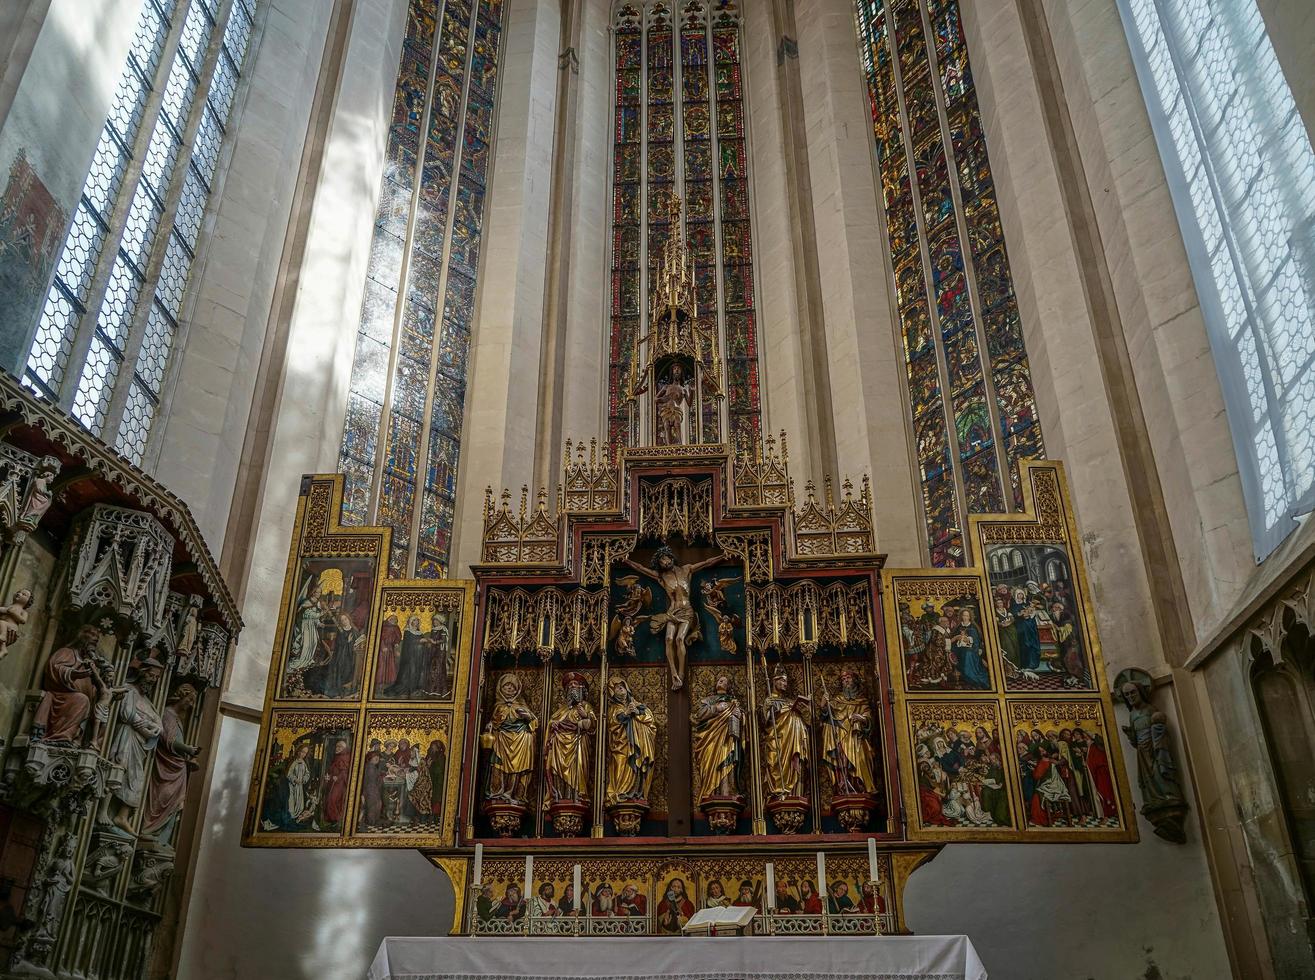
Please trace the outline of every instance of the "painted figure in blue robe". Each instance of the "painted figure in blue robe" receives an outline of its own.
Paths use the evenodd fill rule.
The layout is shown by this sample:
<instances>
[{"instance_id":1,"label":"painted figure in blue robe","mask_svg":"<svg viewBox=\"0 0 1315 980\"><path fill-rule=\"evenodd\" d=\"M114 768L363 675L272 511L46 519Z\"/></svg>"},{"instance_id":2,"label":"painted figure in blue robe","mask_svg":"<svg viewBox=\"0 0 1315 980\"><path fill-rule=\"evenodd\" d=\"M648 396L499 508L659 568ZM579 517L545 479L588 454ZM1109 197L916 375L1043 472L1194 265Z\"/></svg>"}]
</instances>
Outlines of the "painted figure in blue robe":
<instances>
[{"instance_id":1,"label":"painted figure in blue robe","mask_svg":"<svg viewBox=\"0 0 1315 980\"><path fill-rule=\"evenodd\" d=\"M982 632L973 619L973 612L971 608L964 607L960 610L957 631L952 640L952 646L955 662L965 687L986 691L992 687L985 660Z\"/></svg>"},{"instance_id":2,"label":"painted figure in blue robe","mask_svg":"<svg viewBox=\"0 0 1315 980\"><path fill-rule=\"evenodd\" d=\"M1029 600L1025 589L1016 588L1013 593L1013 601L1010 610L1015 619L1019 652L1019 668L1024 671L1038 671L1041 660L1041 646L1034 606Z\"/></svg>"}]
</instances>

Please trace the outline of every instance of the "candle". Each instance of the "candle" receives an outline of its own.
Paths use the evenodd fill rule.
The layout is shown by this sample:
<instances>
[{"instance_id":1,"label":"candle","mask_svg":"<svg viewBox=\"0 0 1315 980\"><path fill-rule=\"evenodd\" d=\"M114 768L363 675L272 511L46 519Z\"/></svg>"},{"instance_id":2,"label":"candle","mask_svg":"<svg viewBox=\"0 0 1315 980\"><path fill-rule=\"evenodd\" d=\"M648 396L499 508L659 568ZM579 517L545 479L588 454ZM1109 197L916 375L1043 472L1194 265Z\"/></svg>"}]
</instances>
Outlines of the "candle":
<instances>
[{"instance_id":1,"label":"candle","mask_svg":"<svg viewBox=\"0 0 1315 980\"><path fill-rule=\"evenodd\" d=\"M483 845L480 843L475 844L475 850L473 876L473 884L477 886L482 884Z\"/></svg>"},{"instance_id":2,"label":"candle","mask_svg":"<svg viewBox=\"0 0 1315 980\"><path fill-rule=\"evenodd\" d=\"M873 882L880 882L878 863L877 850L875 838L869 837L867 842L868 846L869 876L869 880Z\"/></svg>"},{"instance_id":3,"label":"candle","mask_svg":"<svg viewBox=\"0 0 1315 980\"><path fill-rule=\"evenodd\" d=\"M582 871L581 864L574 864L573 877L573 895L574 911L576 915L580 914L582 906Z\"/></svg>"},{"instance_id":4,"label":"candle","mask_svg":"<svg viewBox=\"0 0 1315 980\"><path fill-rule=\"evenodd\" d=\"M775 893L775 876L774 863L768 862L766 865L766 905L769 910L774 910L776 906Z\"/></svg>"},{"instance_id":5,"label":"candle","mask_svg":"<svg viewBox=\"0 0 1315 980\"><path fill-rule=\"evenodd\" d=\"M528 904L532 892L533 870L533 864L534 860L532 855L527 855L525 861L524 883L523 898Z\"/></svg>"},{"instance_id":6,"label":"candle","mask_svg":"<svg viewBox=\"0 0 1315 980\"><path fill-rule=\"evenodd\" d=\"M826 876L826 861L824 851L818 851L816 856L817 870L817 890L819 897L823 896L827 893Z\"/></svg>"}]
</instances>

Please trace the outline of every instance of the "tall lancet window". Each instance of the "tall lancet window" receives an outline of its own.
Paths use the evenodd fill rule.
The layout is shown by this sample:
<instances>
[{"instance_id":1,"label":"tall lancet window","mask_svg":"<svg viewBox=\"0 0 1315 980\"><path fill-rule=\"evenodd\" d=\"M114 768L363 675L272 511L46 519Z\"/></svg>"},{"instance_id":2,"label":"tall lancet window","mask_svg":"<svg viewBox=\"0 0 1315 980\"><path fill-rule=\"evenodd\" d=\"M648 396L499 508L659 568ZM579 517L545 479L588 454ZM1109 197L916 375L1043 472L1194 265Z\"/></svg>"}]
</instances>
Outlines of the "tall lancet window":
<instances>
[{"instance_id":1,"label":"tall lancet window","mask_svg":"<svg viewBox=\"0 0 1315 980\"><path fill-rule=\"evenodd\" d=\"M906 364L907 389L931 562L939 566L963 564L963 523L968 512L998 511L1018 497L1016 461L1043 455L1043 444L997 204L956 0L855 0L861 59L868 85Z\"/></svg>"},{"instance_id":2,"label":"tall lancet window","mask_svg":"<svg viewBox=\"0 0 1315 980\"><path fill-rule=\"evenodd\" d=\"M467 368L489 176L504 0L411 0L363 302L339 465L345 476L344 521L387 525L393 529L390 575L442 578L448 567L467 378Z\"/></svg>"},{"instance_id":3,"label":"tall lancet window","mask_svg":"<svg viewBox=\"0 0 1315 980\"><path fill-rule=\"evenodd\" d=\"M666 0L627 0L616 7L613 20L615 89L612 199L610 361L608 397L609 439L616 445L633 444L640 435L640 418L626 403L627 382L637 339L647 332L656 263L670 234L683 232L673 226L671 200L675 193L684 199L684 228L693 256L697 302L701 323L716 331L723 357L725 402L707 398L690 438L700 442L730 441L746 447L758 439L761 427L758 351L740 17L735 0L695 0L672 7Z\"/></svg>"},{"instance_id":4,"label":"tall lancet window","mask_svg":"<svg viewBox=\"0 0 1315 980\"><path fill-rule=\"evenodd\" d=\"M229 116L253 30L256 0L144 0L131 46L40 318L22 378L27 387L71 412L86 427L135 463L142 464L151 427L170 377L170 356L184 318L183 299Z\"/></svg>"},{"instance_id":5,"label":"tall lancet window","mask_svg":"<svg viewBox=\"0 0 1315 980\"><path fill-rule=\"evenodd\" d=\"M1185 241L1220 380L1238 460L1257 560L1265 558L1296 526L1292 517L1315 508L1315 152L1254 0L1119 0Z\"/></svg>"}]
</instances>

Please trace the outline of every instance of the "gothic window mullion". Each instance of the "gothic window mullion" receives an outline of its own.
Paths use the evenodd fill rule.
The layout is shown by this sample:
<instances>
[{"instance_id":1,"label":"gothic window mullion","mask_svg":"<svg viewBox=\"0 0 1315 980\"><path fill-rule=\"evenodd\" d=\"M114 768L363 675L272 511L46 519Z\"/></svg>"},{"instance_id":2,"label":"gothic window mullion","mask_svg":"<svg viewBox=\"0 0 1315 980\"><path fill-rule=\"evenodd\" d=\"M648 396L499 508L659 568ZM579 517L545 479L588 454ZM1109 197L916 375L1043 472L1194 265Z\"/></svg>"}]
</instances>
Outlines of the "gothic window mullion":
<instances>
[{"instance_id":1,"label":"gothic window mullion","mask_svg":"<svg viewBox=\"0 0 1315 980\"><path fill-rule=\"evenodd\" d=\"M127 155L124 172L119 181L112 210L108 216L97 214L98 219L104 222L105 230L82 310L55 395L60 408L71 413L96 330L99 313L105 301L137 191L141 181L146 153L161 113L167 80L178 51L190 5L186 0L180 0L173 9L165 42L159 53L149 90L129 146L124 146L123 135L115 132L111 137Z\"/></svg>"},{"instance_id":2,"label":"gothic window mullion","mask_svg":"<svg viewBox=\"0 0 1315 980\"><path fill-rule=\"evenodd\" d=\"M156 297L156 288L170 247L175 244L171 216L176 214L190 167L189 148L193 145L208 103L202 90L207 79L212 79L219 59L222 55L224 32L220 25L226 25L237 0L223 0L219 3L211 28L204 59L200 65L186 65L193 78L194 92L184 127L178 132L166 113L162 113L158 125L170 126L170 134L177 142L177 153L160 206L162 215L143 276L144 284L123 351L123 362L130 371L117 379L106 414L102 437L123 452L125 448L118 443L125 409L138 381L139 360L151 316L169 317L172 327L177 328L173 315L163 309Z\"/></svg>"},{"instance_id":3,"label":"gothic window mullion","mask_svg":"<svg viewBox=\"0 0 1315 980\"><path fill-rule=\"evenodd\" d=\"M437 467L431 457L437 450L438 433L433 420L433 413L439 385L446 383L457 384L457 380L442 374L443 353L460 341L455 335L461 326L449 322L449 288L452 282L453 236L468 164L466 157L467 128L471 104L472 76L477 44L477 26L481 10L486 6L483 0L472 2L466 26L466 57L461 80L461 93L456 105L454 151L448 183L448 204L439 277L435 294L435 341L432 345L428 367L428 382L421 420L422 437L419 448L416 494L412 510L407 574L416 575L427 509L431 504L436 515L441 495L448 495L448 505L455 504L448 489L429 485L429 473ZM432 84L437 95L437 76ZM460 387L464 391L464 370Z\"/></svg>"},{"instance_id":4,"label":"gothic window mullion","mask_svg":"<svg viewBox=\"0 0 1315 980\"><path fill-rule=\"evenodd\" d=\"M385 524L394 528L389 566L390 575L402 578L409 553L410 506L414 503L415 479L419 472L415 457L411 457L411 500L405 501L405 481L397 473L398 454L413 453L414 440L398 434L397 429L404 421L395 410L404 322L408 309L415 257L414 242L423 188L424 167L428 153L428 135L433 111L434 81L445 39L441 30L450 0L444 0L435 11L436 24L440 26L433 36L419 127L419 144L412 167L410 192L391 320L382 404L376 439L380 461L373 467L368 522Z\"/></svg>"},{"instance_id":5,"label":"gothic window mullion","mask_svg":"<svg viewBox=\"0 0 1315 980\"><path fill-rule=\"evenodd\" d=\"M962 535L965 529L964 516L967 512L962 472L963 454L954 420L951 397L952 387L946 359L941 314L932 273L932 259L925 216L926 212L916 168L917 161L908 104L908 79L904 73L905 65L901 55L903 47L897 23L892 20L887 34L899 114L894 126L898 128L916 231L917 245L910 263L915 263L920 280L921 300L925 302L935 358L938 388L942 395L940 411L945 424L949 462L947 470L953 489L954 504L952 528L941 529L957 538L960 556L949 564L962 564ZM904 296L900 296L901 306L910 300ZM952 555L953 545L946 548ZM912 270L912 264L904 267Z\"/></svg>"},{"instance_id":6,"label":"gothic window mullion","mask_svg":"<svg viewBox=\"0 0 1315 980\"><path fill-rule=\"evenodd\" d=\"M976 254L959 181L950 177L958 172L958 160L953 147L947 113L948 95L934 40L936 35L927 4L936 0L920 0L919 5L923 20L924 44L929 70L929 79L936 104L938 133L945 166L945 186L949 193L959 245L959 256L967 284L968 316L961 330L970 331L974 339L969 341L965 335L958 360L966 361L965 372L974 372L982 388L990 438L974 449L969 459L979 461L976 472L970 475L966 461L963 467L966 513L1001 511L1004 505L1002 488L1011 485L1011 472L1005 456L1004 438L995 386L986 365L988 345L985 329L985 309L978 282ZM979 458L988 453L992 456L989 467ZM970 343L976 348L975 353L966 351ZM989 475L993 469L995 476L994 485ZM950 362L950 353L946 349L947 366Z\"/></svg>"}]
</instances>

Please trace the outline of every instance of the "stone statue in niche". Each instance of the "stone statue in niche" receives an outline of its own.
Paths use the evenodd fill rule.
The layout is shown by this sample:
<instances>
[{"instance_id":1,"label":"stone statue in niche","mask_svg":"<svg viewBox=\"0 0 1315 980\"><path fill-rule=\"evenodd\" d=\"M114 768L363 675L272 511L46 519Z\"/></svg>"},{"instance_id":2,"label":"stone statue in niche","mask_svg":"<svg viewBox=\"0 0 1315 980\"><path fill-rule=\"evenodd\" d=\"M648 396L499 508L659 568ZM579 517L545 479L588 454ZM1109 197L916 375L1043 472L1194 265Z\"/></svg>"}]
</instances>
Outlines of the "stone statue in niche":
<instances>
[{"instance_id":1,"label":"stone statue in niche","mask_svg":"<svg viewBox=\"0 0 1315 980\"><path fill-rule=\"evenodd\" d=\"M52 653L43 672L41 684L43 695L34 717L31 736L36 740L99 749L115 691L107 681L110 666L98 654L101 631L93 625L85 625L79 630L71 644Z\"/></svg>"},{"instance_id":2,"label":"stone statue in niche","mask_svg":"<svg viewBox=\"0 0 1315 980\"><path fill-rule=\"evenodd\" d=\"M694 563L678 564L671 548L664 545L655 552L651 561L652 568L645 568L627 557L620 561L642 576L656 581L666 594L668 601L666 611L650 616L649 626L654 633L663 632L672 691L683 688L687 646L699 638L698 619L690 599L692 575L725 559L719 555Z\"/></svg>"},{"instance_id":3,"label":"stone statue in niche","mask_svg":"<svg viewBox=\"0 0 1315 980\"><path fill-rule=\"evenodd\" d=\"M728 673L716 675L712 691L700 699L691 716L691 740L694 774L694 801L707 817L710 825L716 832L727 833L733 829L744 804L742 789L742 765L745 754L746 713Z\"/></svg>"},{"instance_id":4,"label":"stone statue in niche","mask_svg":"<svg viewBox=\"0 0 1315 980\"><path fill-rule=\"evenodd\" d=\"M29 589L19 589L14 595L10 606L0 608L0 660L9 654L11 646L21 637L21 628L27 624L29 616L28 609L32 606L33 596Z\"/></svg>"},{"instance_id":5,"label":"stone statue in niche","mask_svg":"<svg viewBox=\"0 0 1315 980\"><path fill-rule=\"evenodd\" d=\"M494 827L502 836L510 836L517 831L528 806L530 784L535 766L535 747L538 718L525 702L521 677L509 672L498 677L496 684L496 700L489 721L481 738L481 745L490 751L487 769L484 809Z\"/></svg>"},{"instance_id":6,"label":"stone statue in niche","mask_svg":"<svg viewBox=\"0 0 1315 980\"><path fill-rule=\"evenodd\" d=\"M679 363L673 364L665 381L659 382L655 398L657 422L657 445L680 445L693 440L686 439L692 396L691 385L685 380L683 367Z\"/></svg>"},{"instance_id":7,"label":"stone statue in niche","mask_svg":"<svg viewBox=\"0 0 1315 980\"><path fill-rule=\"evenodd\" d=\"M150 752L156 745L164 724L151 701L165 666L150 656L129 671L125 685L120 691L122 698L109 751L109 758L124 771L121 783L112 788L106 802L101 822L110 824L124 835L133 836L132 815L142 804L147 785L147 763Z\"/></svg>"},{"instance_id":8,"label":"stone statue in niche","mask_svg":"<svg viewBox=\"0 0 1315 980\"><path fill-rule=\"evenodd\" d=\"M186 723L197 703L197 688L184 682L176 688L170 697L161 720L161 729L146 794L146 804L141 827L142 833L166 841L170 836L175 819L185 804L189 772L196 768L195 758L200 752L200 747L185 741Z\"/></svg>"},{"instance_id":9,"label":"stone statue in niche","mask_svg":"<svg viewBox=\"0 0 1315 980\"><path fill-rule=\"evenodd\" d=\"M77 841L76 834L66 831L41 879L42 892L35 920L37 924L36 931L30 945L31 951L42 959L54 945L67 901L75 882L75 866L74 857Z\"/></svg>"},{"instance_id":10,"label":"stone statue in niche","mask_svg":"<svg viewBox=\"0 0 1315 980\"><path fill-rule=\"evenodd\" d=\"M619 834L632 835L638 832L644 814L649 808L648 796L652 783L657 752L657 723L651 709L636 699L625 678L616 675L609 680L606 712L607 764L604 802Z\"/></svg>"},{"instance_id":11,"label":"stone statue in niche","mask_svg":"<svg viewBox=\"0 0 1315 980\"><path fill-rule=\"evenodd\" d=\"M822 763L830 773L833 793L832 808L845 831L853 833L865 829L876 802L876 785L875 751L871 739L875 721L873 707L862 687L857 672L849 667L840 671L841 689L834 697L823 687L823 698L818 706L822 729Z\"/></svg>"},{"instance_id":12,"label":"stone statue in niche","mask_svg":"<svg viewBox=\"0 0 1315 980\"><path fill-rule=\"evenodd\" d=\"M199 635L199 614L203 599L195 595L190 598L179 629L179 637L175 652L178 673L183 674L190 673L194 662Z\"/></svg>"},{"instance_id":13,"label":"stone statue in niche","mask_svg":"<svg viewBox=\"0 0 1315 980\"><path fill-rule=\"evenodd\" d=\"M561 681L566 697L566 704L553 713L547 725L545 745L545 769L548 797L547 808L555 829L563 836L575 836L580 833L591 797L594 734L597 728L597 716L588 699L588 685L584 676L576 672L566 672Z\"/></svg>"},{"instance_id":14,"label":"stone statue in niche","mask_svg":"<svg viewBox=\"0 0 1315 980\"><path fill-rule=\"evenodd\" d=\"M1138 780L1143 800L1141 813L1154 827L1155 833L1163 839L1180 844L1186 842L1185 823L1188 807L1178 776L1178 770L1171 742L1167 716L1151 703L1152 678L1145 670L1129 668L1120 672L1115 681L1115 689L1129 711L1128 723L1122 729L1136 755Z\"/></svg>"},{"instance_id":15,"label":"stone statue in niche","mask_svg":"<svg viewBox=\"0 0 1315 980\"><path fill-rule=\"evenodd\" d=\"M771 692L761 705L765 806L778 830L783 833L797 833L802 826L808 807L808 774L810 762L810 738L811 704L807 695L791 693L791 679L784 667L778 666L771 678Z\"/></svg>"},{"instance_id":16,"label":"stone statue in niche","mask_svg":"<svg viewBox=\"0 0 1315 980\"><path fill-rule=\"evenodd\" d=\"M26 534L35 529L54 501L55 496L53 484L61 468L59 460L53 456L45 456L37 463L32 475L15 528L14 540L20 543Z\"/></svg>"}]
</instances>

